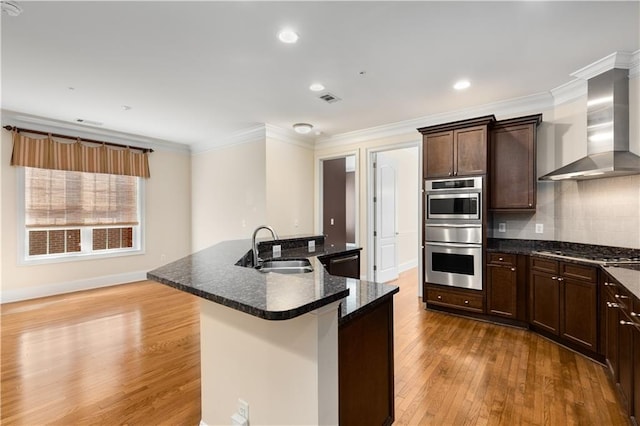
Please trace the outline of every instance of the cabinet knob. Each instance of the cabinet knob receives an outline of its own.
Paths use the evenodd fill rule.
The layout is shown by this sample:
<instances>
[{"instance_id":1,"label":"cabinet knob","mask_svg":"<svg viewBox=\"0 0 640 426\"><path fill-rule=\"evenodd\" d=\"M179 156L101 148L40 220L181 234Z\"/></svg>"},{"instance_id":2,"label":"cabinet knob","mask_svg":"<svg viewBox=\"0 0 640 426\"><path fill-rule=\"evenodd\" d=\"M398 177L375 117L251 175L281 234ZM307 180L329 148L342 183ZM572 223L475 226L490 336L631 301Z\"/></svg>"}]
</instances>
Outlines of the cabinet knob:
<instances>
[{"instance_id":1,"label":"cabinet knob","mask_svg":"<svg viewBox=\"0 0 640 426\"><path fill-rule=\"evenodd\" d=\"M630 315L633 317L640 317L640 314L639 314L635 312L631 312Z\"/></svg>"},{"instance_id":2,"label":"cabinet knob","mask_svg":"<svg viewBox=\"0 0 640 426\"><path fill-rule=\"evenodd\" d=\"M552 276L551 278L552 280L556 280L559 278L555 276Z\"/></svg>"},{"instance_id":3,"label":"cabinet knob","mask_svg":"<svg viewBox=\"0 0 640 426\"><path fill-rule=\"evenodd\" d=\"M470 303L468 302L470 301L466 300L463 302L468 305Z\"/></svg>"},{"instance_id":4,"label":"cabinet knob","mask_svg":"<svg viewBox=\"0 0 640 426\"><path fill-rule=\"evenodd\" d=\"M511 268L511 271L515 272L516 270L516 268Z\"/></svg>"},{"instance_id":5,"label":"cabinet knob","mask_svg":"<svg viewBox=\"0 0 640 426\"><path fill-rule=\"evenodd\" d=\"M501 257L499 257L499 261L503 261L503 258Z\"/></svg>"},{"instance_id":6,"label":"cabinet knob","mask_svg":"<svg viewBox=\"0 0 640 426\"><path fill-rule=\"evenodd\" d=\"M607 286L611 285L607 282L602 283L605 285L603 286Z\"/></svg>"},{"instance_id":7,"label":"cabinet knob","mask_svg":"<svg viewBox=\"0 0 640 426\"><path fill-rule=\"evenodd\" d=\"M620 325L634 325L634 323L632 322L627 321L623 320L620 320Z\"/></svg>"},{"instance_id":8,"label":"cabinet knob","mask_svg":"<svg viewBox=\"0 0 640 426\"><path fill-rule=\"evenodd\" d=\"M531 207L532 207L532 203L529 203L528 206Z\"/></svg>"},{"instance_id":9,"label":"cabinet knob","mask_svg":"<svg viewBox=\"0 0 640 426\"><path fill-rule=\"evenodd\" d=\"M438 300L441 300L442 298L441 294L440 296L439 294L437 297Z\"/></svg>"},{"instance_id":10,"label":"cabinet knob","mask_svg":"<svg viewBox=\"0 0 640 426\"><path fill-rule=\"evenodd\" d=\"M558 277L557 279L558 281L562 281L565 279L561 277Z\"/></svg>"},{"instance_id":11,"label":"cabinet knob","mask_svg":"<svg viewBox=\"0 0 640 426\"><path fill-rule=\"evenodd\" d=\"M448 173L448 176L452 176L452 172L450 170Z\"/></svg>"},{"instance_id":12,"label":"cabinet knob","mask_svg":"<svg viewBox=\"0 0 640 426\"><path fill-rule=\"evenodd\" d=\"M458 171L454 172L454 176L457 176L457 172Z\"/></svg>"}]
</instances>

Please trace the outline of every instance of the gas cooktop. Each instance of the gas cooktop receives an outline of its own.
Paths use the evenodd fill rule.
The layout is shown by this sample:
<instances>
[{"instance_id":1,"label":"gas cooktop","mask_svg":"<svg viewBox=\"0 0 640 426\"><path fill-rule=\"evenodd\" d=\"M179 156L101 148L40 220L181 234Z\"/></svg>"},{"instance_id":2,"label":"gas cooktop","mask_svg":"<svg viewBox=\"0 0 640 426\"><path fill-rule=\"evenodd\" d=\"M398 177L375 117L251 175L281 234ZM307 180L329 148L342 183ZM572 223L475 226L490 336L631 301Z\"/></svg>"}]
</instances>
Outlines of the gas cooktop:
<instances>
[{"instance_id":1,"label":"gas cooktop","mask_svg":"<svg viewBox=\"0 0 640 426\"><path fill-rule=\"evenodd\" d=\"M553 250L551 251L536 251L535 253L543 255L586 262L594 263L606 266L627 265L640 264L640 257L629 257L617 256L597 255L587 254L570 250Z\"/></svg>"}]
</instances>

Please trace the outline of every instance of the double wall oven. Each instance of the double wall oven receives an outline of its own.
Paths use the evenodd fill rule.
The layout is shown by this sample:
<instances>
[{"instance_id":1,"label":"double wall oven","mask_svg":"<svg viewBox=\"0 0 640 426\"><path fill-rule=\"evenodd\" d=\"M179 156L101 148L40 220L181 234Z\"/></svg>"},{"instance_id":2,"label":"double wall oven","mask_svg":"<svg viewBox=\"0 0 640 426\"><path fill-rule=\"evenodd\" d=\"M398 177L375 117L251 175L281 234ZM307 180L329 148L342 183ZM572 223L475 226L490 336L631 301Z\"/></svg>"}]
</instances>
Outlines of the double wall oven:
<instances>
[{"instance_id":1,"label":"double wall oven","mask_svg":"<svg viewBox=\"0 0 640 426\"><path fill-rule=\"evenodd\" d=\"M425 180L425 281L429 283L478 290L482 290L482 200L482 177L431 180Z\"/></svg>"}]
</instances>

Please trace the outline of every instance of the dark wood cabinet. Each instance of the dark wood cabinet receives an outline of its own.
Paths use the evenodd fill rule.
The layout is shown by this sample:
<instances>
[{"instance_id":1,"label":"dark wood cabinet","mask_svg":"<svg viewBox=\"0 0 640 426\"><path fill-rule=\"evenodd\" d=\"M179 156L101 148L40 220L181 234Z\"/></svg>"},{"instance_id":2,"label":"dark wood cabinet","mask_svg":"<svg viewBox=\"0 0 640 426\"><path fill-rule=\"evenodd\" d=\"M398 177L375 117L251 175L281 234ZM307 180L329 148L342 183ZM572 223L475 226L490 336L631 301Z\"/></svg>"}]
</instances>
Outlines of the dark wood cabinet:
<instances>
[{"instance_id":1,"label":"dark wood cabinet","mask_svg":"<svg viewBox=\"0 0 640 426\"><path fill-rule=\"evenodd\" d=\"M394 420L394 389L393 302L391 297L387 302L383 302L372 310L339 326L339 425L391 425Z\"/></svg>"},{"instance_id":2,"label":"dark wood cabinet","mask_svg":"<svg viewBox=\"0 0 640 426\"><path fill-rule=\"evenodd\" d=\"M640 424L640 299L635 298L634 308L632 312L632 321L636 323L633 329L633 382L632 415L636 424Z\"/></svg>"},{"instance_id":3,"label":"dark wood cabinet","mask_svg":"<svg viewBox=\"0 0 640 426\"><path fill-rule=\"evenodd\" d=\"M617 383L619 378L618 361L618 334L619 320L617 302L614 296L614 292L608 288L616 285L608 280L605 275L602 281L601 292L603 301L601 321L603 322L603 330L604 334L603 343L604 347L602 351L606 361L606 364L613 379Z\"/></svg>"},{"instance_id":4,"label":"dark wood cabinet","mask_svg":"<svg viewBox=\"0 0 640 426\"><path fill-rule=\"evenodd\" d=\"M438 178L458 176L469 176L486 174L487 169L488 135L488 127L496 118L492 115L483 117L417 129L423 134L423 178Z\"/></svg>"},{"instance_id":5,"label":"dark wood cabinet","mask_svg":"<svg viewBox=\"0 0 640 426\"><path fill-rule=\"evenodd\" d=\"M536 149L537 127L541 122L542 114L538 114L506 120L497 121L493 124L490 135L489 164L489 209L500 211L536 211Z\"/></svg>"},{"instance_id":6,"label":"dark wood cabinet","mask_svg":"<svg viewBox=\"0 0 640 426\"><path fill-rule=\"evenodd\" d=\"M532 327L558 337L561 342L594 355L598 353L598 305L597 272L596 268L540 258L532 257L531 262L530 287L530 323Z\"/></svg>"},{"instance_id":7,"label":"dark wood cabinet","mask_svg":"<svg viewBox=\"0 0 640 426\"><path fill-rule=\"evenodd\" d=\"M487 274L487 312L488 314L511 319L519 319L522 313L519 307L519 299L525 295L523 293L524 283L518 281L518 255L502 253L488 253Z\"/></svg>"},{"instance_id":8,"label":"dark wood cabinet","mask_svg":"<svg viewBox=\"0 0 640 426\"><path fill-rule=\"evenodd\" d=\"M424 284L425 301L428 307L441 307L450 309L466 311L476 313L484 313L484 299L482 291L472 290L442 286L430 284Z\"/></svg>"},{"instance_id":9,"label":"dark wood cabinet","mask_svg":"<svg viewBox=\"0 0 640 426\"><path fill-rule=\"evenodd\" d=\"M357 250L356 252L343 253L338 255L331 255L319 257L319 259L329 273L329 274L339 276L350 278L359 279L360 277L360 254Z\"/></svg>"}]
</instances>

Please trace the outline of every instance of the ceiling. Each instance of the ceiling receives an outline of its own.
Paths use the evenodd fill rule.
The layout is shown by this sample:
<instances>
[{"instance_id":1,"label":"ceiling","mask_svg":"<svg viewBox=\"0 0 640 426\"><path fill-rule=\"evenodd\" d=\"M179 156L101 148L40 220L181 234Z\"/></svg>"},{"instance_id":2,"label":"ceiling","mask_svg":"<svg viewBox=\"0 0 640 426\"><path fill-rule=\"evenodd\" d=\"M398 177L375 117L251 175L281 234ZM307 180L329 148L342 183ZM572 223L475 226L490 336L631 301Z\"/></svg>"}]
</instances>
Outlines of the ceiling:
<instances>
[{"instance_id":1,"label":"ceiling","mask_svg":"<svg viewBox=\"0 0 640 426\"><path fill-rule=\"evenodd\" d=\"M263 123L287 129L299 121L315 125L311 137L322 140L338 134L545 92L572 80L569 74L616 51L634 52L640 48L640 2L150 2L17 2L24 12L16 18L2 14L2 109L74 123L78 118L102 123L99 128L192 145L215 144L216 140ZM320 82L342 101L328 104L308 89L312 82ZM301 36L297 44L281 44L276 35L282 27L292 28ZM472 87L462 92L451 87L459 78L469 78Z\"/></svg>"}]
</instances>

